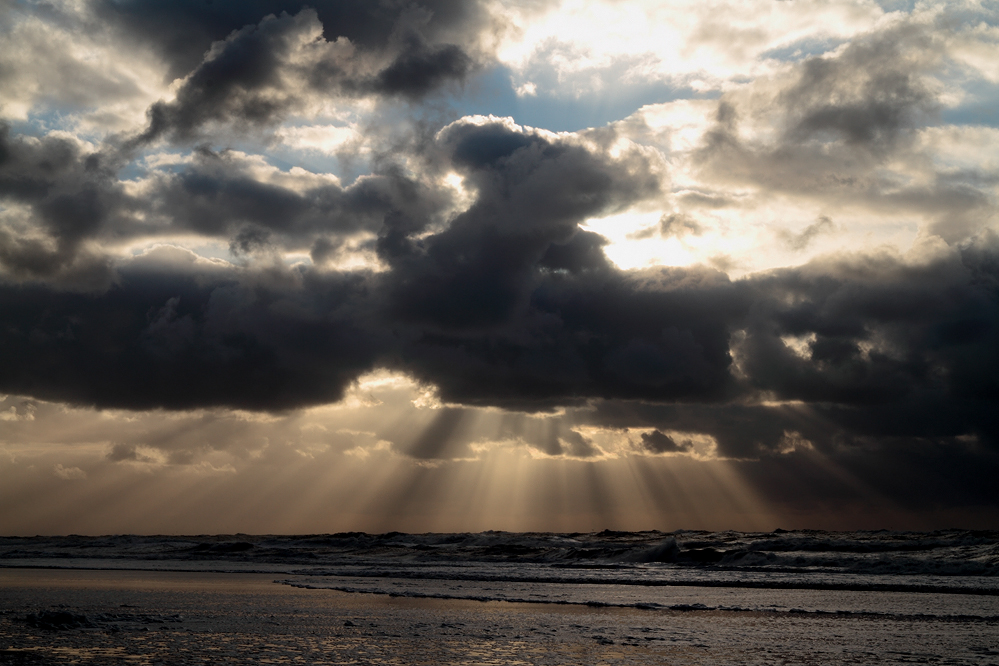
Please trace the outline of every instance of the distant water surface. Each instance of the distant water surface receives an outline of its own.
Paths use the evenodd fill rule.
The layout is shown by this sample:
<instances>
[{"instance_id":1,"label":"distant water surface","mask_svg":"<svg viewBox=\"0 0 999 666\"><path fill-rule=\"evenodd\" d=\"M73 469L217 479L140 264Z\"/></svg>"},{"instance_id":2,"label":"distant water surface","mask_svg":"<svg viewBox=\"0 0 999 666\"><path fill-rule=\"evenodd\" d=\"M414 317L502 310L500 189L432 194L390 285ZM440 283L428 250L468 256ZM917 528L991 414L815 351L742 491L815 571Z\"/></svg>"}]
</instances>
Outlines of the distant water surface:
<instances>
[{"instance_id":1,"label":"distant water surface","mask_svg":"<svg viewBox=\"0 0 999 666\"><path fill-rule=\"evenodd\" d=\"M673 646L687 663L830 663L904 663L999 664L999 531L948 530L928 533L783 531L764 533L683 531L675 532L380 534L353 533L294 536L208 536L0 537L0 568L27 570L34 568L157 575L266 574L274 588L316 597L315 619L331 637L357 628L323 615L322 599L332 594L353 598L460 604L483 601L499 627L513 622L516 630L491 648L549 655L551 663L574 663L575 656L555 657L536 619L557 608L574 613L607 610L631 615L578 615L558 641L583 641L581 651L591 640L602 646ZM450 606L443 605L440 626L458 638L491 635L496 629L471 629L480 617L466 607L462 628L450 625ZM197 636L177 629L175 639L192 650L209 650ZM266 627L243 623L239 640L251 644ZM392 619L396 640L424 646ZM229 602L220 597L212 617L222 617ZM27 641L14 618L10 635ZM661 655L658 647L647 655L653 664ZM365 646L381 646L377 632ZM539 608L527 616L516 608ZM708 650L696 660L689 651ZM370 622L389 621L377 613ZM327 649L347 649L335 641Z\"/></svg>"},{"instance_id":2,"label":"distant water surface","mask_svg":"<svg viewBox=\"0 0 999 666\"><path fill-rule=\"evenodd\" d=\"M632 606L802 611L965 615L999 617L999 531L869 532L777 531L770 533L684 531L672 532L527 533L381 534L351 533L287 536L120 536L0 537L0 566L275 573L294 586L423 597Z\"/></svg>"}]
</instances>

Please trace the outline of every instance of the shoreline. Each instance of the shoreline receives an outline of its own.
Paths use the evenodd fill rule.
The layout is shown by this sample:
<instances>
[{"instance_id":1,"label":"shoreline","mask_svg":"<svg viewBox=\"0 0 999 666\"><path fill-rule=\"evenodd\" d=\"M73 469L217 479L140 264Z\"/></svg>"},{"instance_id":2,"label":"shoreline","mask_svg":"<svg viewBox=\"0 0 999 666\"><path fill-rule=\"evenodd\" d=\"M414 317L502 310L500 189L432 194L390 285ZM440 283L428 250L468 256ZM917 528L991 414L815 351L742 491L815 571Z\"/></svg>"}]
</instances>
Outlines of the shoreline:
<instances>
[{"instance_id":1,"label":"shoreline","mask_svg":"<svg viewBox=\"0 0 999 666\"><path fill-rule=\"evenodd\" d=\"M995 663L999 620L971 621L957 617L927 619L803 614L738 613L693 609L687 611L394 596L297 588L275 582L272 574L114 570L2 568L0 576L0 665L83 663L107 665L294 663L323 664L572 664L820 664L834 662L882 664L924 662L946 654L952 663L979 666ZM30 625L29 617L47 611L81 617L80 625L53 630Z\"/></svg>"},{"instance_id":2,"label":"shoreline","mask_svg":"<svg viewBox=\"0 0 999 666\"><path fill-rule=\"evenodd\" d=\"M404 579L437 580L455 580L473 582L513 582L527 584L567 584L590 586L604 586L611 585L656 588L690 587L707 589L724 588L755 590L784 590L846 592L869 592L958 595L999 597L999 587L984 587L891 583L837 583L770 580L699 580L695 579L659 580L619 578L589 579L560 579L556 577L542 577L520 576L491 577L449 574L445 576L423 572L418 576L395 575L390 577ZM177 573L261 574L309 577L342 577L364 579L385 577L382 571L371 574L358 574L348 575L323 569L315 573L306 573L300 564L290 567L286 565L275 565L269 570L262 568L258 562L246 569L215 567L200 568L192 567L110 566L97 566L85 564L43 564L35 562L21 564L0 560L0 570L7 569L170 572ZM416 569L420 567L403 565L401 570ZM335 589L317 587L309 589ZM741 569L730 569L735 573Z\"/></svg>"}]
</instances>

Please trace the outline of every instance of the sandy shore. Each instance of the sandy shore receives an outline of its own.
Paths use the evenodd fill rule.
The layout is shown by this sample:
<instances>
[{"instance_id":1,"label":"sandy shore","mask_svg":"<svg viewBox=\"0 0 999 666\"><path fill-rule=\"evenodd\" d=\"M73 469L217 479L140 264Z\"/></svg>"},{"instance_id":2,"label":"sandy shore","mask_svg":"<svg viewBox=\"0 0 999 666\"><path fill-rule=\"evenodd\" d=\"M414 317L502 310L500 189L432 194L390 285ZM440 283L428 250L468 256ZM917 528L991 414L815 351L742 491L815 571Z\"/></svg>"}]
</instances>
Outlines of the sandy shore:
<instances>
[{"instance_id":1,"label":"sandy shore","mask_svg":"<svg viewBox=\"0 0 999 666\"><path fill-rule=\"evenodd\" d=\"M274 575L122 571L0 569L0 665L13 664L556 664L723 664L924 663L946 657L947 663L999 664L996 625L969 627L959 622L920 622L789 614L657 611L406 598L295 588L274 583Z\"/></svg>"}]
</instances>

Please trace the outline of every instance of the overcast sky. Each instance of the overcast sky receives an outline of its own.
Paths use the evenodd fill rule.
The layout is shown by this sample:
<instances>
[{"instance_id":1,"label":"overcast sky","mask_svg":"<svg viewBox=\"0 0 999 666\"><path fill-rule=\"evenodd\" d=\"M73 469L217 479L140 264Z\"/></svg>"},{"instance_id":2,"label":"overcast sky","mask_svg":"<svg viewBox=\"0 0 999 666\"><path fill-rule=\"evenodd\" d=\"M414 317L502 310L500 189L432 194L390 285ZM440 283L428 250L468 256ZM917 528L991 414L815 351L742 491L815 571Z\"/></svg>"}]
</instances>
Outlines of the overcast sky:
<instances>
[{"instance_id":1,"label":"overcast sky","mask_svg":"<svg viewBox=\"0 0 999 666\"><path fill-rule=\"evenodd\" d=\"M262 0L0 0L0 534L530 530L997 527L999 517L999 3L841 0L720 1Z\"/></svg>"}]
</instances>

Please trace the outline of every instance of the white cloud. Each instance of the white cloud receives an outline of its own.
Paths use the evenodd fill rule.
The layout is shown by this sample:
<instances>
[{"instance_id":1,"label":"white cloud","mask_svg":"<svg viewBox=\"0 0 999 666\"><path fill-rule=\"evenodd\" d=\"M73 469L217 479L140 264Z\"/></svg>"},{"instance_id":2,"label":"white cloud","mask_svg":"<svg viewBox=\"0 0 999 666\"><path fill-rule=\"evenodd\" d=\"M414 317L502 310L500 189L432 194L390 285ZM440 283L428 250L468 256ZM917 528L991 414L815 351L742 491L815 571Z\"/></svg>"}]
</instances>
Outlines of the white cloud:
<instances>
[{"instance_id":1,"label":"white cloud","mask_svg":"<svg viewBox=\"0 0 999 666\"><path fill-rule=\"evenodd\" d=\"M81 129L102 133L130 129L142 121L148 105L167 92L165 69L155 56L133 44L126 45L87 14L83 7L64 2L52 7L61 20L49 21L32 14L27 3L16 9L5 11L7 29L0 31L0 86L4 90L0 106L0 116L20 120L45 109L69 116L70 120Z\"/></svg>"},{"instance_id":2,"label":"white cloud","mask_svg":"<svg viewBox=\"0 0 999 666\"><path fill-rule=\"evenodd\" d=\"M502 2L503 13L518 29L509 31L499 50L499 58L524 78L540 68L551 67L560 81L588 87L603 85L599 70L611 70L618 61L630 60L625 76L695 84L704 89L720 89L727 81L768 72L773 68L766 53L775 49L799 43L806 45L845 39L874 27L884 14L876 3L851 0L833 2L810 0L799 2L696 2L692 0L665 3L652 0L637 2L568 0L539 18L532 7L512 7ZM575 76L583 71L592 73L586 79Z\"/></svg>"}]
</instances>

